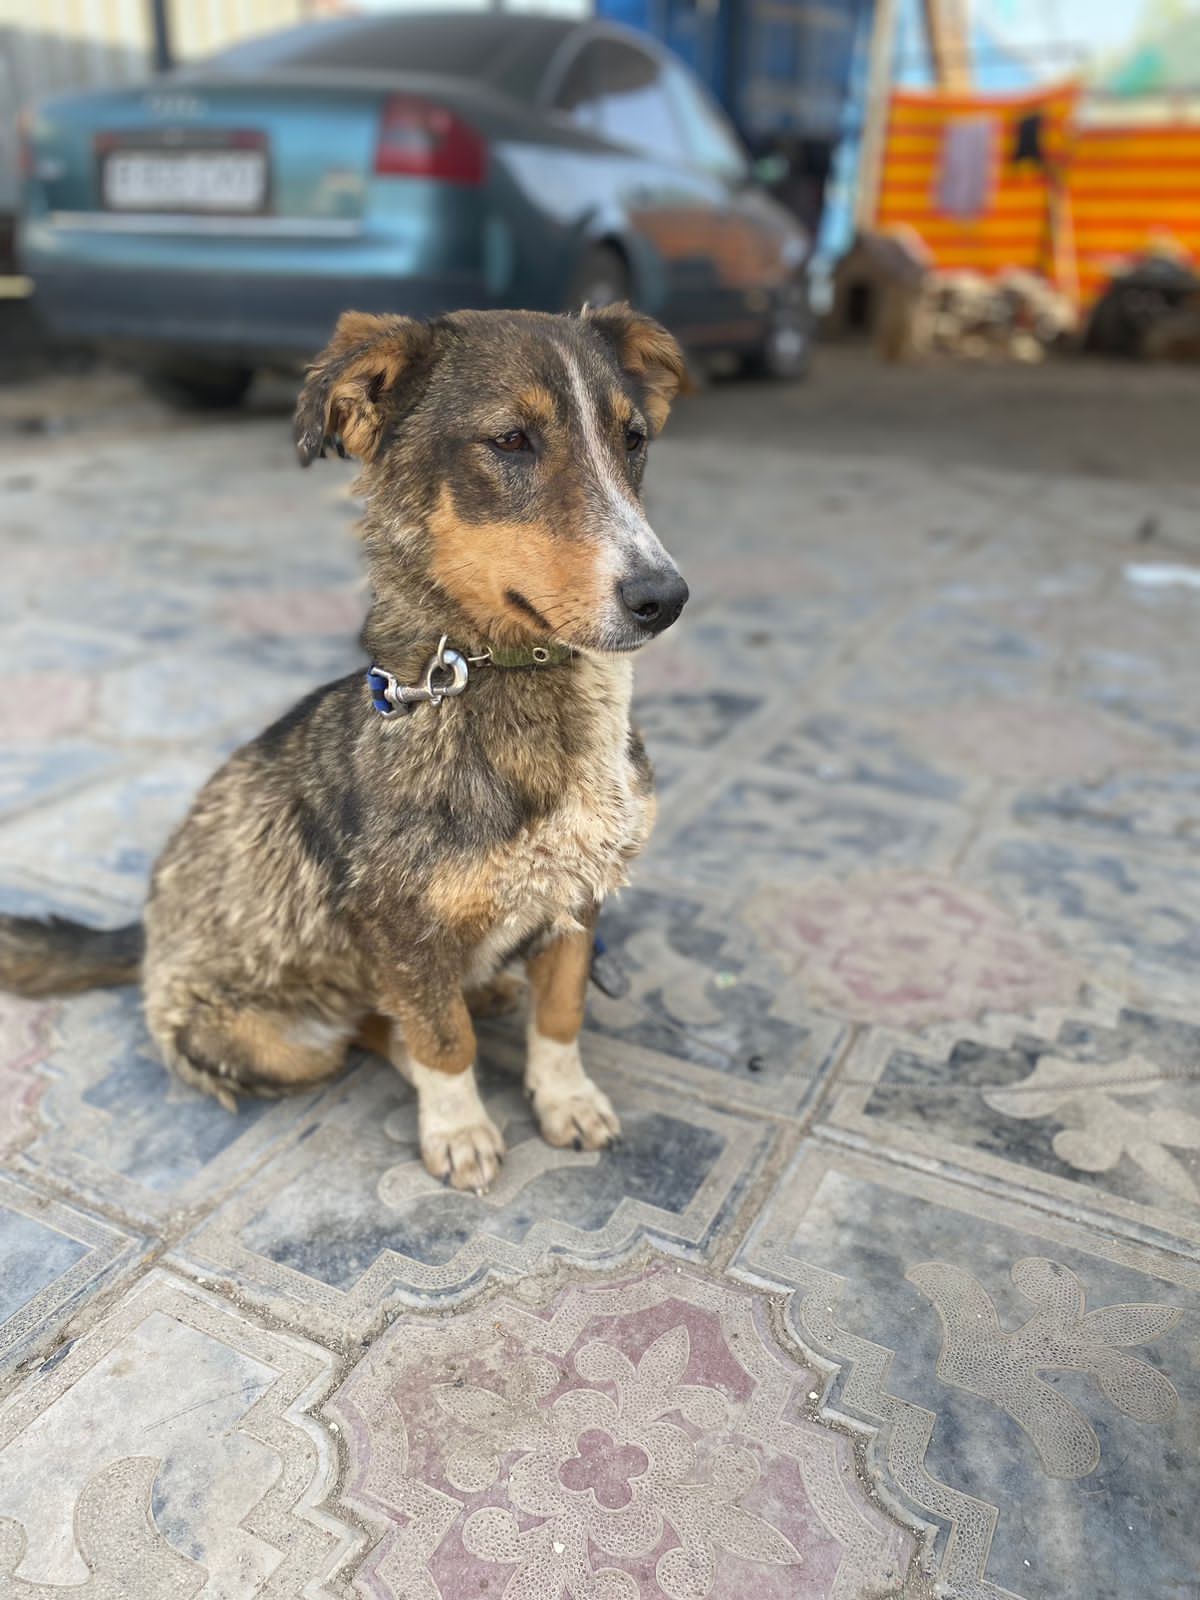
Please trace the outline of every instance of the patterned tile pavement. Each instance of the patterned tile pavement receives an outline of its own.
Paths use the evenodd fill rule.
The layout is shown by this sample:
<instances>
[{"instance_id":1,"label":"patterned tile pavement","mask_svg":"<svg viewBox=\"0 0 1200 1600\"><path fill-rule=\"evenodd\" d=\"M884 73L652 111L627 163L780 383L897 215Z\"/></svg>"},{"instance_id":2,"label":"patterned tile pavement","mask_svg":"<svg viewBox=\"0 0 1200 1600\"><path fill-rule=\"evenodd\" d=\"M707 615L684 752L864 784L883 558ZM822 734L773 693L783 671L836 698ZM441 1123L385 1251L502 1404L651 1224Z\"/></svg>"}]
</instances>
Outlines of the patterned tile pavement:
<instances>
[{"instance_id":1,"label":"patterned tile pavement","mask_svg":"<svg viewBox=\"0 0 1200 1600\"><path fill-rule=\"evenodd\" d=\"M747 1592L771 1600L807 1593L853 1596L900 1578L916 1542L858 1491L849 1435L821 1427L805 1412L816 1373L786 1355L773 1338L762 1299L661 1264L599 1287L570 1286L543 1300L531 1282L523 1299L498 1298L453 1320L448 1333L416 1318L399 1318L350 1373L329 1409L346 1430L350 1472L344 1499L379 1536L359 1580L368 1595L597 1595L619 1600Z\"/></svg>"},{"instance_id":2,"label":"patterned tile pavement","mask_svg":"<svg viewBox=\"0 0 1200 1600\"><path fill-rule=\"evenodd\" d=\"M633 888L608 907L584 1050L626 1124L623 1147L604 1157L544 1145L520 1091L520 1018L482 1028L482 1091L512 1153L487 1197L446 1193L418 1162L412 1092L388 1067L365 1056L323 1093L226 1112L168 1080L149 1051L134 992L0 1004L0 1597L10 1600L1079 1600L1200 1600L1194 1513L1200 1445L1200 832L1200 594L1132 582L1130 564L1190 560L1200 496L1189 460L1154 483L1097 479L991 457L979 443L938 465L857 442L856 421L826 450L758 388L706 394L656 448L651 510L693 581L689 614L640 664L638 711L661 775L662 821ZM125 411L34 442L0 434L0 906L120 921L136 912L155 851L220 756L309 686L354 666L361 597L346 471L294 472L282 408L229 423L183 423L122 392ZM1004 424L1011 377L979 372L971 400L980 441ZM934 376L903 391L942 418ZM902 399L881 387L873 403L903 432Z\"/></svg>"},{"instance_id":3,"label":"patterned tile pavement","mask_svg":"<svg viewBox=\"0 0 1200 1600\"><path fill-rule=\"evenodd\" d=\"M233 1286L248 1299L327 1339L366 1338L397 1301L428 1307L456 1300L490 1278L519 1279L566 1255L600 1267L622 1259L647 1240L670 1252L701 1259L712 1252L778 1136L774 1123L739 1109L710 1106L695 1091L683 1097L677 1082L659 1084L605 1068L606 1050L590 1056L597 1080L622 1107L622 1144L608 1155L551 1148L539 1137L516 1071L487 1073L480 1090L509 1147L502 1173L485 1196L449 1193L423 1169L417 1145L413 1093L390 1068L371 1062L334 1093L333 1104L313 1108L305 1127L176 1247L173 1260Z\"/></svg>"},{"instance_id":4,"label":"patterned tile pavement","mask_svg":"<svg viewBox=\"0 0 1200 1600\"><path fill-rule=\"evenodd\" d=\"M756 1286L789 1289L788 1326L822 1367L820 1416L869 1430L872 1468L927 1530L926 1564L954 1596L1080 1596L1108 1600L1143 1594L1191 1599L1195 1585L1194 1468L1200 1385L1200 1266L1195 1259L1144 1246L990 1192L815 1142L801 1153L739 1253L737 1273Z\"/></svg>"}]
</instances>

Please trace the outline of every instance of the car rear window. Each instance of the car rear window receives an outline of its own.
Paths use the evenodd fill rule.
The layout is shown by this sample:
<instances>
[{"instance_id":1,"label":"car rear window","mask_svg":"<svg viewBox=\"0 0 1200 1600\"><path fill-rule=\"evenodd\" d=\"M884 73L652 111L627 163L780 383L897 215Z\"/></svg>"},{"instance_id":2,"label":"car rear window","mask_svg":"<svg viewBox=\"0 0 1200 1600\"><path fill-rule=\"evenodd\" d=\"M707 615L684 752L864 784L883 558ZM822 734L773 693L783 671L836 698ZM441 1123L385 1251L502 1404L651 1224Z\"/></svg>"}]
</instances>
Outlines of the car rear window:
<instances>
[{"instance_id":1,"label":"car rear window","mask_svg":"<svg viewBox=\"0 0 1200 1600\"><path fill-rule=\"evenodd\" d=\"M577 124L615 143L625 145L667 161L686 156L677 120L664 90L660 62L645 52L617 41L601 40L586 44L568 68L555 99L556 108L569 114Z\"/></svg>"}]
</instances>

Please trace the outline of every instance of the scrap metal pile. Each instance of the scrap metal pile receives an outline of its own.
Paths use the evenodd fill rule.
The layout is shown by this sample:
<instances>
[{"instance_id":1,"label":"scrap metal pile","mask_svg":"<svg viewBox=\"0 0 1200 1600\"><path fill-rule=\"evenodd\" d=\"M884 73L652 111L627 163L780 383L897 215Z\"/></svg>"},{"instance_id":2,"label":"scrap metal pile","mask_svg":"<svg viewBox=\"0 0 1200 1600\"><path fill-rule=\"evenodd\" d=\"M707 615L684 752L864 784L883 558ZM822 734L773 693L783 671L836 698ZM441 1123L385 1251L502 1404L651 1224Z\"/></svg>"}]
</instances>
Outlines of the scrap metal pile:
<instances>
[{"instance_id":1,"label":"scrap metal pile","mask_svg":"<svg viewBox=\"0 0 1200 1600\"><path fill-rule=\"evenodd\" d=\"M1157 241L1138 259L1115 262L1107 285L1082 319L1073 300L1040 274L1016 267L991 275L969 270L938 270L915 230L899 228L883 233L863 233L835 268L833 305L826 330L831 337L870 337L885 361L896 362L931 356L1038 361L1054 350L1070 350L1138 360L1200 361L1200 277L1187 254L1167 240Z\"/></svg>"},{"instance_id":2,"label":"scrap metal pile","mask_svg":"<svg viewBox=\"0 0 1200 1600\"><path fill-rule=\"evenodd\" d=\"M1084 335L1084 349L1097 354L1144 360L1200 361L1200 277L1185 253L1163 242L1113 277L1091 312Z\"/></svg>"}]
</instances>

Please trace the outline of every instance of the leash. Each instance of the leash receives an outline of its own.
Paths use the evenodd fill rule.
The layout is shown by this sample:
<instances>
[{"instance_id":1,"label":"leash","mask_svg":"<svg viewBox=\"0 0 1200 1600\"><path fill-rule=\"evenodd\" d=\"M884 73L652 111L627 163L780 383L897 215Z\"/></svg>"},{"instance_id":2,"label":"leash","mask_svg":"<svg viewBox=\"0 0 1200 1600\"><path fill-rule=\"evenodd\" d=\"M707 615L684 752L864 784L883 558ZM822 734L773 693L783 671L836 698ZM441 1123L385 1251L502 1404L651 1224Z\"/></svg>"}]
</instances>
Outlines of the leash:
<instances>
[{"instance_id":1,"label":"leash","mask_svg":"<svg viewBox=\"0 0 1200 1600\"><path fill-rule=\"evenodd\" d=\"M409 713L421 704L440 705L444 699L458 696L467 689L472 669L490 667L500 670L536 670L565 664L575 658L572 647L560 644L505 648L487 646L481 654L469 655L448 645L448 635L443 635L426 668L423 680L415 685L402 684L384 668L374 664L367 671L366 680L375 710L384 717Z\"/></svg>"}]
</instances>

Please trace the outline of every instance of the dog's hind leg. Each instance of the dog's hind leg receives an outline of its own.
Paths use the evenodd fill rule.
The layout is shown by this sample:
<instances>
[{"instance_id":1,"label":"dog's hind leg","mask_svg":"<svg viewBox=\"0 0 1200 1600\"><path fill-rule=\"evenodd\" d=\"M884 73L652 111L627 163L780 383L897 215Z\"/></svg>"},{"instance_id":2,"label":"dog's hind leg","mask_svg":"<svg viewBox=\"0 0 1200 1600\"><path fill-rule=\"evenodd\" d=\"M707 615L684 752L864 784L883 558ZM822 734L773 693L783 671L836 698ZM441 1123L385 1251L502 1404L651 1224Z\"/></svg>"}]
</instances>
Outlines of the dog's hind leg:
<instances>
[{"instance_id":1,"label":"dog's hind leg","mask_svg":"<svg viewBox=\"0 0 1200 1600\"><path fill-rule=\"evenodd\" d=\"M277 1011L265 1006L232 1007L197 1003L164 1034L148 1007L148 1018L171 1069L184 1081L214 1095L228 1110L235 1111L238 1093L269 1098L303 1092L331 1079L342 1070L354 1022L332 1022L312 1014Z\"/></svg>"}]
</instances>

